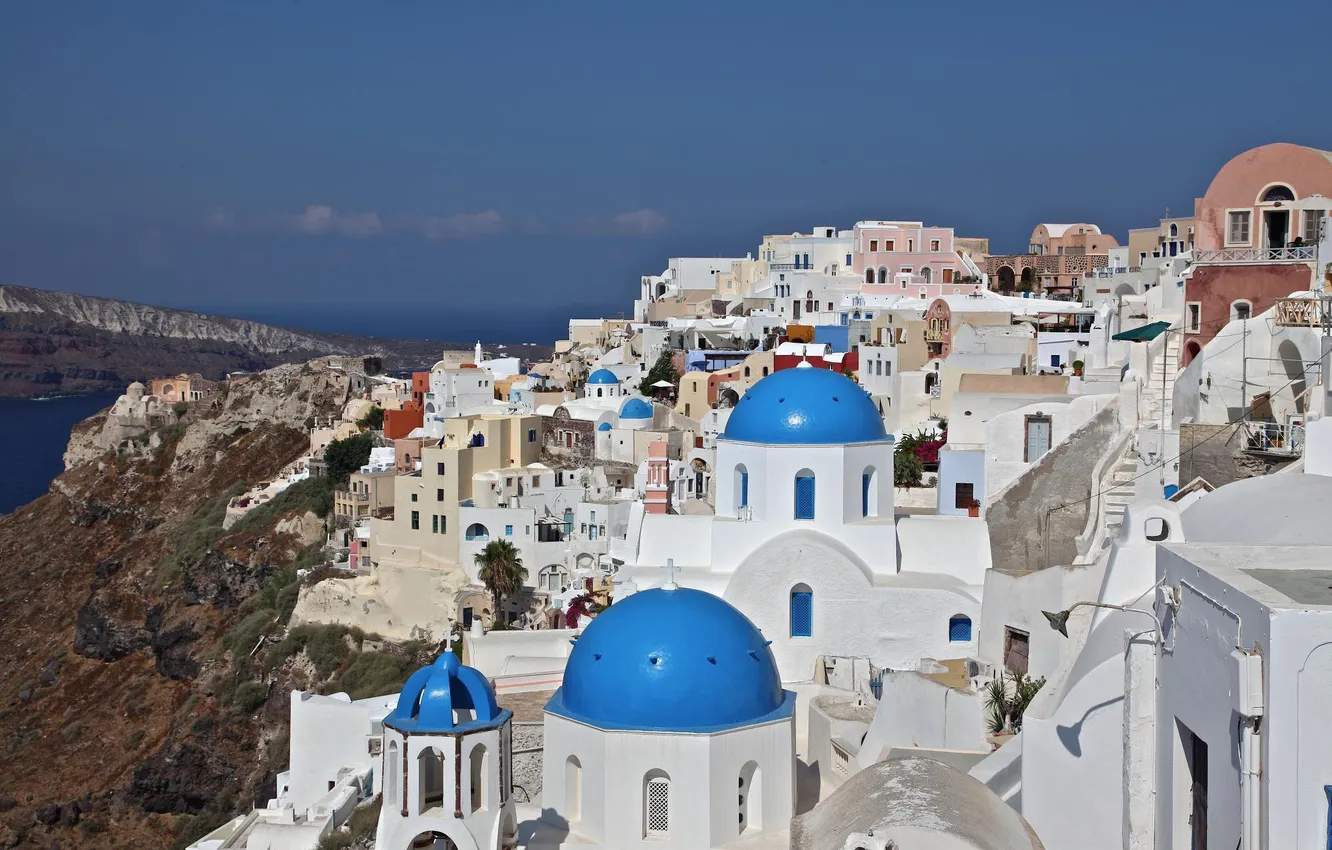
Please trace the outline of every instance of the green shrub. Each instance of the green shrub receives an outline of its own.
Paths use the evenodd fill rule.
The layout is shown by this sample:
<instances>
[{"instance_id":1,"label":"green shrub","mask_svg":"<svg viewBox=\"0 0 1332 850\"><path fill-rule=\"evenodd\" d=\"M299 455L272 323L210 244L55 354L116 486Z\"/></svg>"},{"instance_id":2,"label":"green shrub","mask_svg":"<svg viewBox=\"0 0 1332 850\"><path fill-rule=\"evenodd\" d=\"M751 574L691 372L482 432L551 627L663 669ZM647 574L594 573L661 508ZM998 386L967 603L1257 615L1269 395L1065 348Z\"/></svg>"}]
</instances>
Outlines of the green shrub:
<instances>
[{"instance_id":1,"label":"green shrub","mask_svg":"<svg viewBox=\"0 0 1332 850\"><path fill-rule=\"evenodd\" d=\"M270 686L263 682L247 681L237 687L234 697L234 704L239 711L246 714L252 713L267 701Z\"/></svg>"},{"instance_id":2,"label":"green shrub","mask_svg":"<svg viewBox=\"0 0 1332 850\"><path fill-rule=\"evenodd\" d=\"M221 826L230 820L230 816L219 812L206 812L196 815L182 815L177 818L177 837L171 846L171 850L184 850L199 839Z\"/></svg>"},{"instance_id":3,"label":"green shrub","mask_svg":"<svg viewBox=\"0 0 1332 850\"><path fill-rule=\"evenodd\" d=\"M387 694L400 689L417 666L411 658L399 658L382 652L364 652L353 655L339 679L329 685L328 692L345 691L354 700Z\"/></svg>"},{"instance_id":4,"label":"green shrub","mask_svg":"<svg viewBox=\"0 0 1332 850\"><path fill-rule=\"evenodd\" d=\"M325 450L325 458L327 465L329 479L336 485L344 484L352 472L356 472L369 461L373 440L369 433L332 441Z\"/></svg>"},{"instance_id":5,"label":"green shrub","mask_svg":"<svg viewBox=\"0 0 1332 850\"><path fill-rule=\"evenodd\" d=\"M245 617L222 639L223 646L231 650L235 664L240 664L251 652L262 635L266 634L276 618L276 611L262 607Z\"/></svg>"},{"instance_id":6,"label":"green shrub","mask_svg":"<svg viewBox=\"0 0 1332 850\"><path fill-rule=\"evenodd\" d=\"M316 476L298 482L288 487L271 500L248 511L232 526L231 533L236 533L267 528L274 524L280 517L290 514L311 511L322 517L327 516L327 512L322 512L325 496L331 513L332 495L332 485L328 477Z\"/></svg>"}]
</instances>

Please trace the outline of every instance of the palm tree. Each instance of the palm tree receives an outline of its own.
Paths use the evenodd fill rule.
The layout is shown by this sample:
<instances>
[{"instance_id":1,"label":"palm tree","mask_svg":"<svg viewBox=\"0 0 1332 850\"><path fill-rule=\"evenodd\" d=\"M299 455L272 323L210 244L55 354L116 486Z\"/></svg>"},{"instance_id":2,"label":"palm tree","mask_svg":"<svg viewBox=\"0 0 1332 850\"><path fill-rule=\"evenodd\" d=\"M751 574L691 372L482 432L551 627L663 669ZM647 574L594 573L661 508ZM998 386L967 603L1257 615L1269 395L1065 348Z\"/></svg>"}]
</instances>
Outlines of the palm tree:
<instances>
[{"instance_id":1,"label":"palm tree","mask_svg":"<svg viewBox=\"0 0 1332 850\"><path fill-rule=\"evenodd\" d=\"M501 605L504 598L521 591L526 581L528 573L515 546L507 540L496 540L488 543L482 551L475 555L475 563L479 566L478 577L493 597L496 622L501 622Z\"/></svg>"},{"instance_id":2,"label":"palm tree","mask_svg":"<svg viewBox=\"0 0 1332 850\"><path fill-rule=\"evenodd\" d=\"M1014 733L1021 730L1025 711L1046 681L1044 677L1032 679L1022 671L996 674L984 688L987 711L987 727L992 734Z\"/></svg>"}]
</instances>

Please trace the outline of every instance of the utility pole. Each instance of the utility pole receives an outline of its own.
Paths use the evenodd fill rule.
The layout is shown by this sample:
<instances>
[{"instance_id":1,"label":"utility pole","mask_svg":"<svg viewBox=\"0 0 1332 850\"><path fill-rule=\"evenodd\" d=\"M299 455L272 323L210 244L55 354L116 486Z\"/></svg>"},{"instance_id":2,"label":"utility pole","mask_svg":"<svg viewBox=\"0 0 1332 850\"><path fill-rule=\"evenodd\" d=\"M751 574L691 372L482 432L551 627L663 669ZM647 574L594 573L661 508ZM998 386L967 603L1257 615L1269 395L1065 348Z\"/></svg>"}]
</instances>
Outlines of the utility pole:
<instances>
[{"instance_id":1,"label":"utility pole","mask_svg":"<svg viewBox=\"0 0 1332 850\"><path fill-rule=\"evenodd\" d=\"M1241 417L1247 419L1247 318L1242 322L1242 338L1241 343L1242 365L1242 373L1241 388L1242 392Z\"/></svg>"},{"instance_id":2,"label":"utility pole","mask_svg":"<svg viewBox=\"0 0 1332 850\"><path fill-rule=\"evenodd\" d=\"M1332 381L1328 380L1332 377L1332 294L1325 292L1320 297L1320 319L1323 331L1321 343L1320 374L1320 380L1323 385L1323 404L1322 415L1327 416L1332 415Z\"/></svg>"}]
</instances>

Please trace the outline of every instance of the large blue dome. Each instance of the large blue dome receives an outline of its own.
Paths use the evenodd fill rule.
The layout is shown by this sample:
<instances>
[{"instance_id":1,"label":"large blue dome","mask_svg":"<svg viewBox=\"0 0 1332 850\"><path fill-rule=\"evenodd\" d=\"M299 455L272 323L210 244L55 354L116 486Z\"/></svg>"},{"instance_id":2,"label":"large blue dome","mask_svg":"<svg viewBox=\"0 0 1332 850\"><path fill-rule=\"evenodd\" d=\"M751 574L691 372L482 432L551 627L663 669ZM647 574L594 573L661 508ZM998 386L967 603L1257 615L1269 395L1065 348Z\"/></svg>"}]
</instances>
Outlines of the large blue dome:
<instances>
[{"instance_id":1,"label":"large blue dome","mask_svg":"<svg viewBox=\"0 0 1332 850\"><path fill-rule=\"evenodd\" d=\"M588 384L611 385L618 384L619 382L614 373L606 369L602 368L592 372L587 381Z\"/></svg>"},{"instance_id":2,"label":"large blue dome","mask_svg":"<svg viewBox=\"0 0 1332 850\"><path fill-rule=\"evenodd\" d=\"M445 652L432 664L413 673L403 687L393 713L384 718L384 724L404 732L429 733L443 733L502 725L510 713L500 709L488 680L476 669L462 665L453 653ZM455 720L455 711L469 711L471 719Z\"/></svg>"},{"instance_id":3,"label":"large blue dome","mask_svg":"<svg viewBox=\"0 0 1332 850\"><path fill-rule=\"evenodd\" d=\"M768 444L846 444L888 440L879 411L864 389L847 377L825 369L804 365L782 370L762 379L747 390L734 407L721 437L728 440Z\"/></svg>"},{"instance_id":4,"label":"large blue dome","mask_svg":"<svg viewBox=\"0 0 1332 850\"><path fill-rule=\"evenodd\" d=\"M623 407L620 412L620 418L625 419L651 419L653 416L652 406L646 402L639 398L631 398Z\"/></svg>"},{"instance_id":5,"label":"large blue dome","mask_svg":"<svg viewBox=\"0 0 1332 850\"><path fill-rule=\"evenodd\" d=\"M762 634L743 614L717 596L699 590L674 588L646 590L615 603L592 621L578 639L566 667L562 686L547 705L547 711L604 729L712 731L773 719L792 713L794 697L784 692L775 662Z\"/></svg>"}]
</instances>

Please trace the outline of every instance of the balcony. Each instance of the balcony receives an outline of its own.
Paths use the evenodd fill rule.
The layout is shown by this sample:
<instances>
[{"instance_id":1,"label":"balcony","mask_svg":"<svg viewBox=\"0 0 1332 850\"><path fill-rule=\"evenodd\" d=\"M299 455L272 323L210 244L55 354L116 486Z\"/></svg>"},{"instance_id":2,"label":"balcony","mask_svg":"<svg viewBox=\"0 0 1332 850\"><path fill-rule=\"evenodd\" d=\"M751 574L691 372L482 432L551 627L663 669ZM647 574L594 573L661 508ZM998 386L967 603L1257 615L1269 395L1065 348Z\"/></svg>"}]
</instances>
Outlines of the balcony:
<instances>
[{"instance_id":1,"label":"balcony","mask_svg":"<svg viewBox=\"0 0 1332 850\"><path fill-rule=\"evenodd\" d=\"M812 270L812 263L806 262L802 263L769 263L769 271Z\"/></svg>"},{"instance_id":2,"label":"balcony","mask_svg":"<svg viewBox=\"0 0 1332 850\"><path fill-rule=\"evenodd\" d=\"M1268 248L1240 247L1216 249L1195 249L1192 253L1194 265L1215 264L1258 264L1288 262L1313 262L1316 258L1316 245L1294 247Z\"/></svg>"},{"instance_id":3,"label":"balcony","mask_svg":"<svg viewBox=\"0 0 1332 850\"><path fill-rule=\"evenodd\" d=\"M1284 459L1298 458L1302 455L1304 443L1304 426L1297 424L1282 425L1274 422L1251 422L1244 422L1246 440L1242 450L1247 454Z\"/></svg>"}]
</instances>

